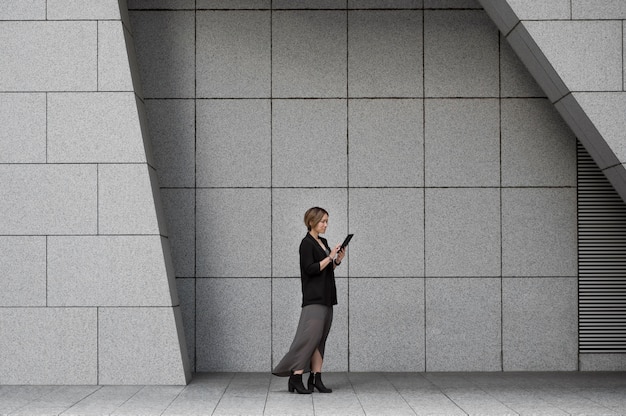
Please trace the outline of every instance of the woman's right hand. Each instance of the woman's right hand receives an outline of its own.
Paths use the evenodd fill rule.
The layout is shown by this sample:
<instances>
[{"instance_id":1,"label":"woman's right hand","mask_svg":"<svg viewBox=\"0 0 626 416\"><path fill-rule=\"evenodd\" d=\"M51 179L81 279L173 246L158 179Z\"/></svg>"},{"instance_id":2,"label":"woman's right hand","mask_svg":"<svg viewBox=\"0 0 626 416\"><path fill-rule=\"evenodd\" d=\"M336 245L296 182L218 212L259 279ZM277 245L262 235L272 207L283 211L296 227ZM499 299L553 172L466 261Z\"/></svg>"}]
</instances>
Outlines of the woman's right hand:
<instances>
[{"instance_id":1,"label":"woman's right hand","mask_svg":"<svg viewBox=\"0 0 626 416\"><path fill-rule=\"evenodd\" d=\"M331 250L330 256L334 259L341 248L341 244L338 244L333 248Z\"/></svg>"}]
</instances>

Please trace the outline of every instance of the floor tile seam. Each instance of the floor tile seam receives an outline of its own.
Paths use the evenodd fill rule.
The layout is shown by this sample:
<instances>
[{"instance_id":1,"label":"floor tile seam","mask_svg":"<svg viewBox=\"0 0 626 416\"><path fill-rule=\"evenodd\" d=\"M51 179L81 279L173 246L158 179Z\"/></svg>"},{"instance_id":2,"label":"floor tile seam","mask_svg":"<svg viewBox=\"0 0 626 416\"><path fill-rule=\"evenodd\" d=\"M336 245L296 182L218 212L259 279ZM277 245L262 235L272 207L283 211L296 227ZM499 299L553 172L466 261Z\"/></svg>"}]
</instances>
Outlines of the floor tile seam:
<instances>
[{"instance_id":1,"label":"floor tile seam","mask_svg":"<svg viewBox=\"0 0 626 416\"><path fill-rule=\"evenodd\" d=\"M226 392L232 383L238 373L237 372L233 372L232 374L231 372L231 376L225 388L224 388L220 397L215 404L215 405L210 415L214 415L226 393Z\"/></svg>"},{"instance_id":2,"label":"floor tile seam","mask_svg":"<svg viewBox=\"0 0 626 416\"><path fill-rule=\"evenodd\" d=\"M55 392L60 390L63 386L58 385L60 386L54 386L55 388L49 391L45 392L43 392L35 398L31 399L30 397L26 400L29 400L21 406L11 410L7 415L8 416L15 414L19 414L20 411L28 406L33 403L40 402L45 402L45 400L42 400Z\"/></svg>"},{"instance_id":3,"label":"floor tile seam","mask_svg":"<svg viewBox=\"0 0 626 416\"><path fill-rule=\"evenodd\" d=\"M418 411L411 406L411 405L404 396L398 389L396 385L390 380L389 375L388 373L384 373L383 375L385 379L389 382L397 394L408 407L415 415L419 415Z\"/></svg>"},{"instance_id":4,"label":"floor tile seam","mask_svg":"<svg viewBox=\"0 0 626 416\"><path fill-rule=\"evenodd\" d=\"M161 416L165 414L172 406L173 404L181 395L187 388L188 385L181 389L180 390L170 401L164 408L160 413L159 416Z\"/></svg>"},{"instance_id":5,"label":"floor tile seam","mask_svg":"<svg viewBox=\"0 0 626 416\"><path fill-rule=\"evenodd\" d=\"M438 394L445 397L450 403L456 407L462 412L467 415L463 408L462 408L444 391L442 387L438 386L426 377L425 377L423 372L419 374L422 379L426 381L430 386L426 387L427 391L436 394ZM398 391L403 398L404 396L402 392ZM412 410L417 413L415 409ZM409 402L405 398L405 401Z\"/></svg>"},{"instance_id":6,"label":"floor tile seam","mask_svg":"<svg viewBox=\"0 0 626 416\"><path fill-rule=\"evenodd\" d=\"M571 414L564 409L563 409L556 404L546 399L545 394L542 394L541 390L537 391L532 390L526 386L513 386L518 391L522 391L540 401L546 405L558 409L566 414Z\"/></svg>"},{"instance_id":7,"label":"floor tile seam","mask_svg":"<svg viewBox=\"0 0 626 416\"><path fill-rule=\"evenodd\" d=\"M263 405L263 415L265 414L267 407L267 405L271 389L272 379L272 377L268 377L267 382L267 390L265 395L265 399Z\"/></svg>"},{"instance_id":8,"label":"floor tile seam","mask_svg":"<svg viewBox=\"0 0 626 416\"><path fill-rule=\"evenodd\" d=\"M350 377L350 373L349 372L345 372L347 380L358 403L364 415L368 415L359 396Z\"/></svg>"},{"instance_id":9,"label":"floor tile seam","mask_svg":"<svg viewBox=\"0 0 626 416\"><path fill-rule=\"evenodd\" d=\"M586 396L584 392L579 392L575 391L572 389L568 388L572 394L578 395L588 401L615 414L616 416L619 415L625 415L618 410L620 409L615 409L597 401L596 400Z\"/></svg>"},{"instance_id":10,"label":"floor tile seam","mask_svg":"<svg viewBox=\"0 0 626 416\"><path fill-rule=\"evenodd\" d=\"M414 393L418 392L422 394L443 394L440 388L431 381L424 377L424 373L415 373L415 375L419 375L420 379L425 381L429 385L421 386L415 386L415 388L403 389L404 393L396 388L399 394L404 397L404 394L409 393ZM393 386L393 381L389 380L391 383Z\"/></svg>"},{"instance_id":11,"label":"floor tile seam","mask_svg":"<svg viewBox=\"0 0 626 416\"><path fill-rule=\"evenodd\" d=\"M456 387L449 387L447 388L443 386L439 386L433 383L440 391L445 397L465 414L470 415L461 405L458 401L458 399L453 399L449 393L446 389L454 388ZM464 374L458 374L456 377L461 379L470 384L471 387L477 388L487 394L489 394L485 390L478 386ZM467 386L462 387L467 389Z\"/></svg>"},{"instance_id":12,"label":"floor tile seam","mask_svg":"<svg viewBox=\"0 0 626 416\"><path fill-rule=\"evenodd\" d=\"M445 397L465 415L469 415L469 413L467 413L463 407L461 407L459 403L455 400L445 391L443 387L437 386L437 385L433 383L434 386L438 389L441 394Z\"/></svg>"},{"instance_id":13,"label":"floor tile seam","mask_svg":"<svg viewBox=\"0 0 626 416\"><path fill-rule=\"evenodd\" d=\"M114 409L112 410L110 414L113 415L127 403L129 402L143 390L147 387L144 385L139 388L131 395Z\"/></svg>"},{"instance_id":14,"label":"floor tile seam","mask_svg":"<svg viewBox=\"0 0 626 416\"><path fill-rule=\"evenodd\" d=\"M505 407L509 409L516 415L521 415L521 414L508 404L504 402L494 395L491 391L491 389L487 389L480 385L476 383L473 383L473 387L474 386L479 390L486 394L486 395L490 397L498 403Z\"/></svg>"},{"instance_id":15,"label":"floor tile seam","mask_svg":"<svg viewBox=\"0 0 626 416\"><path fill-rule=\"evenodd\" d=\"M563 412L568 415L573 415L571 412L562 407L562 405L558 403L559 397L554 395L555 394L547 393L541 394L541 392L540 391L538 397L550 405L562 411ZM550 398L553 398L557 400L550 400ZM575 414L579 414L578 412ZM573 390L572 393L574 393Z\"/></svg>"},{"instance_id":16,"label":"floor tile seam","mask_svg":"<svg viewBox=\"0 0 626 416\"><path fill-rule=\"evenodd\" d=\"M5 415L25 415L30 416L35 413L30 412L26 413L23 409L34 403L40 402L41 408L37 407L34 407L42 413L44 408L46 412L45 414L50 414L59 415L65 414L76 403L69 405L71 404L64 403L62 398L57 401L50 402L39 400L34 400L23 406L17 409L12 410Z\"/></svg>"},{"instance_id":17,"label":"floor tile seam","mask_svg":"<svg viewBox=\"0 0 626 416\"><path fill-rule=\"evenodd\" d=\"M70 411L73 407L74 408L79 404L88 398L92 396L97 392L101 390L104 386L102 385L98 385L97 388L90 393L80 399L60 413L59 412L59 416L61 416L66 413Z\"/></svg>"},{"instance_id":18,"label":"floor tile seam","mask_svg":"<svg viewBox=\"0 0 626 416\"><path fill-rule=\"evenodd\" d=\"M315 400L314 395L315 391L315 387L312 388L311 399L311 409L312 407L313 416L317 415L316 414L315 407ZM306 388L308 388L308 384L307 382Z\"/></svg>"}]
</instances>

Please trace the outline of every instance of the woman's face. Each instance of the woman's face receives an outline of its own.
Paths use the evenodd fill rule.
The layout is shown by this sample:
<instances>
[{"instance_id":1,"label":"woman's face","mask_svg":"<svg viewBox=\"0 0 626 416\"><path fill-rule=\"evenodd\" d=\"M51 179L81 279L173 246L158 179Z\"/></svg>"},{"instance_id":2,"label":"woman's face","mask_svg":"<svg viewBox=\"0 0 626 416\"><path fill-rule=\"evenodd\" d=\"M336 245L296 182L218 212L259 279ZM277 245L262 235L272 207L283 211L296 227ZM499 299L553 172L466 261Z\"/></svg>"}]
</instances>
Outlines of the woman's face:
<instances>
[{"instance_id":1,"label":"woman's face","mask_svg":"<svg viewBox=\"0 0 626 416\"><path fill-rule=\"evenodd\" d=\"M328 216L329 215L325 214L324 215L320 221L315 226L313 230L319 234L324 234L328 225Z\"/></svg>"}]
</instances>

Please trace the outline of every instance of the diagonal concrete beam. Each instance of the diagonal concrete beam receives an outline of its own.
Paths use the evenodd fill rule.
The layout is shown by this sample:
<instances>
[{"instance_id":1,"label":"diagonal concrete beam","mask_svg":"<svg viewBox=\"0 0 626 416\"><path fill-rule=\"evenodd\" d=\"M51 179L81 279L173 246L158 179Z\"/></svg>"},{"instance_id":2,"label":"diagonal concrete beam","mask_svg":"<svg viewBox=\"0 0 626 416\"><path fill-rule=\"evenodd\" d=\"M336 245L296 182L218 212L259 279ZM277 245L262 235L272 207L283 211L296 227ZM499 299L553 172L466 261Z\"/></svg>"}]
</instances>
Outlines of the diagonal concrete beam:
<instances>
[{"instance_id":1,"label":"diagonal concrete beam","mask_svg":"<svg viewBox=\"0 0 626 416\"><path fill-rule=\"evenodd\" d=\"M557 0L549 2L534 0L478 0L569 126L605 174L621 197L626 201L626 98L624 72L623 20L603 20L584 15L584 10L573 10L571 1Z\"/></svg>"}]
</instances>

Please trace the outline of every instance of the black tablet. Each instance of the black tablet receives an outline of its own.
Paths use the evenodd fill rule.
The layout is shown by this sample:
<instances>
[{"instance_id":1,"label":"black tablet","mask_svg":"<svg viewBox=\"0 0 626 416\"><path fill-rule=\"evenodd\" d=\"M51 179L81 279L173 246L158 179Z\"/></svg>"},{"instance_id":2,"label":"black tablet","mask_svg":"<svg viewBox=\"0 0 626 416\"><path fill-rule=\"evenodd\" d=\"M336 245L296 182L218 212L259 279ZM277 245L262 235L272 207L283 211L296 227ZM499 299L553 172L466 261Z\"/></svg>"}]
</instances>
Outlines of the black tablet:
<instances>
[{"instance_id":1,"label":"black tablet","mask_svg":"<svg viewBox=\"0 0 626 416\"><path fill-rule=\"evenodd\" d=\"M343 242L341 246L341 249L343 249L348 245L354 234L348 234L344 241Z\"/></svg>"}]
</instances>

